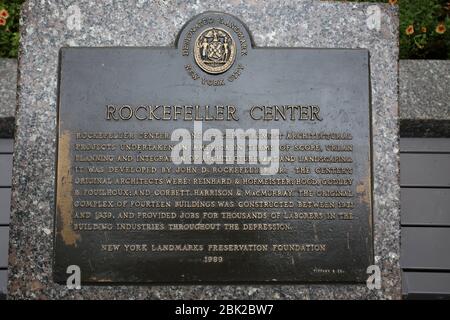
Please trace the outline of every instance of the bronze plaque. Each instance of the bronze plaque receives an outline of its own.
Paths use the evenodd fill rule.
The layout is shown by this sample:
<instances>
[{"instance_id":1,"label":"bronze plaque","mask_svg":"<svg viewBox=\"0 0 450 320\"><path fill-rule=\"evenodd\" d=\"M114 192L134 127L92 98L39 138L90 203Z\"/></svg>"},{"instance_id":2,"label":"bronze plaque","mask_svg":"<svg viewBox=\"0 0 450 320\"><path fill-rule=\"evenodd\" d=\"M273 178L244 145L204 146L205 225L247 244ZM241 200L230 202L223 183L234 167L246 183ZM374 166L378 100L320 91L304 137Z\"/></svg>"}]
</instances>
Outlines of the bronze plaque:
<instances>
[{"instance_id":1,"label":"bronze plaque","mask_svg":"<svg viewBox=\"0 0 450 320\"><path fill-rule=\"evenodd\" d=\"M364 282L367 269L373 262L370 87L369 52L363 49L255 48L245 24L225 13L207 12L194 18L183 27L173 47L62 48L60 53L55 213L54 273L55 281L65 283L71 266L80 267L82 283L112 282L117 283L337 282Z\"/></svg>"}]
</instances>

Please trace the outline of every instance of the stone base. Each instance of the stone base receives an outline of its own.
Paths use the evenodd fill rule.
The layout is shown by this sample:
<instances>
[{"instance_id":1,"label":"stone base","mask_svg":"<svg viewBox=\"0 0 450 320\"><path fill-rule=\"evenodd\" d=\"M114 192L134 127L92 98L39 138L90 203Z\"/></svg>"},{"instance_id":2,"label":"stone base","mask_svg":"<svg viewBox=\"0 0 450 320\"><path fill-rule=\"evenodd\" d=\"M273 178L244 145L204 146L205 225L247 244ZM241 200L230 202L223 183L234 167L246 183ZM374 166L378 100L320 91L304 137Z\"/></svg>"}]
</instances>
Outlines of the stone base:
<instances>
[{"instance_id":1,"label":"stone base","mask_svg":"<svg viewBox=\"0 0 450 320\"><path fill-rule=\"evenodd\" d=\"M399 70L400 114L400 131L402 137L426 137L433 138L443 137L450 138L450 61L444 60L400 60Z\"/></svg>"},{"instance_id":2,"label":"stone base","mask_svg":"<svg viewBox=\"0 0 450 320\"><path fill-rule=\"evenodd\" d=\"M397 66L398 52L398 22L396 5L341 3L314 1L231 1L220 4L215 1L154 2L143 0L106 2L100 6L92 1L62 1L49 5L47 1L31 0L24 4L21 31L19 101L13 181L13 207L10 236L9 284L8 293L10 299L115 299L371 299L397 299L401 297L400 286L399 249L400 215L399 206ZM382 271L382 289L370 290L364 285L283 285L131 286L86 286L76 292L53 282L52 273L54 198L56 98L58 51L61 46L173 46L178 32L191 17L208 10L223 11L236 16L246 23L252 33L256 46L339 48L367 48L371 58L373 145L375 262Z\"/></svg>"},{"instance_id":3,"label":"stone base","mask_svg":"<svg viewBox=\"0 0 450 320\"><path fill-rule=\"evenodd\" d=\"M2 58L0 61L0 132L0 138L12 138L14 135L14 128L16 104L17 69L17 59L6 59Z\"/></svg>"}]
</instances>

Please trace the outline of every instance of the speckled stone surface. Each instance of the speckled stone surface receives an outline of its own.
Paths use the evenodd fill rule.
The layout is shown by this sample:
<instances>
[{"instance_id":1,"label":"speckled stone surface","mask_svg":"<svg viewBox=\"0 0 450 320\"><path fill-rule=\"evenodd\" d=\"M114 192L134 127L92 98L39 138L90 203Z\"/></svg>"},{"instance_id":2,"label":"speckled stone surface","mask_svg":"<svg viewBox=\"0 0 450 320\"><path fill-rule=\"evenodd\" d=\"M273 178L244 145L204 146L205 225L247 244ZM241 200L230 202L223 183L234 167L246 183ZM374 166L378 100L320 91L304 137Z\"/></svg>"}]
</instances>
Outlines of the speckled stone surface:
<instances>
[{"instance_id":1,"label":"speckled stone surface","mask_svg":"<svg viewBox=\"0 0 450 320\"><path fill-rule=\"evenodd\" d=\"M401 128L401 135L407 137L417 136L418 137L450 137L450 60L401 60L399 66L399 93Z\"/></svg>"},{"instance_id":2,"label":"speckled stone surface","mask_svg":"<svg viewBox=\"0 0 450 320\"><path fill-rule=\"evenodd\" d=\"M93 1L58 1L58 6L52 1L31 0L23 8L20 56L19 108L17 116L17 129L14 167L8 293L10 299L28 298L33 299L75 298L92 299L309 299L400 299L399 239L400 221L399 208L398 141L397 59L398 55L397 10L396 6L384 5L285 0L255 1L152 1L141 0L117 1L103 1L101 6ZM71 291L52 282L51 269L52 255L56 100L58 49L63 46L173 46L181 26L194 16L208 10L222 11L235 15L248 25L257 46L368 48L371 54L371 67L373 111L375 261L382 271L382 290L370 290L364 285L251 285L139 286L87 286L78 291ZM82 14L81 29L70 28L61 11L75 2ZM380 13L379 28L374 28L368 21L376 11Z\"/></svg>"},{"instance_id":3,"label":"speckled stone surface","mask_svg":"<svg viewBox=\"0 0 450 320\"><path fill-rule=\"evenodd\" d=\"M14 126L16 103L17 70L17 59L9 59L1 58L0 61L0 138L9 138L13 137L14 131Z\"/></svg>"}]
</instances>

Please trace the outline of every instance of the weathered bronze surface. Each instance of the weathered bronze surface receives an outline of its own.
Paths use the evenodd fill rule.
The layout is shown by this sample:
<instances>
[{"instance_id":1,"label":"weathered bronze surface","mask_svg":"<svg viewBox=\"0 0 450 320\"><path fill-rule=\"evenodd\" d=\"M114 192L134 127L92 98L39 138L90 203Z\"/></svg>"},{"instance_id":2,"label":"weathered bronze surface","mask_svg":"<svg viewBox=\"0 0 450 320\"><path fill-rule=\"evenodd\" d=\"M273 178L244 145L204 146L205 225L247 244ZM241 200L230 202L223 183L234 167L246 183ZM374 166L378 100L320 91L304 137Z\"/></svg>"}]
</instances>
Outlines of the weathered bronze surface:
<instances>
[{"instance_id":1,"label":"weathered bronze surface","mask_svg":"<svg viewBox=\"0 0 450 320\"><path fill-rule=\"evenodd\" d=\"M58 120L58 154L57 158L54 281L65 283L68 276L66 270L71 265L80 266L82 283L273 282L362 282L367 278L366 269L373 261L369 52L361 49L258 48L253 45L246 27L237 19L226 14L209 12L196 17L184 26L174 48L62 48L60 54ZM260 174L261 164L217 164L197 163L176 165L171 160L171 150L179 142L170 140L172 132L181 127L193 132L194 122L202 124L202 130L254 129L260 134L262 129L279 129L280 170L274 175Z\"/></svg>"}]
</instances>

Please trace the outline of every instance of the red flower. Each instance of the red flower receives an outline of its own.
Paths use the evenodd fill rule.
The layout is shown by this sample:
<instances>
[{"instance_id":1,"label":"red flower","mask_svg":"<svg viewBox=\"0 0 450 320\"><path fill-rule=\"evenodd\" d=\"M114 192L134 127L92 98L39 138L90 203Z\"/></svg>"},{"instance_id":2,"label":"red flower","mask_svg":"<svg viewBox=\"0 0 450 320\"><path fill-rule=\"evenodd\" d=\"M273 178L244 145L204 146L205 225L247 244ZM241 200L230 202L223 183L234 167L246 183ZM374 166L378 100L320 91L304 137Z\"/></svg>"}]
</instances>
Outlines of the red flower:
<instances>
[{"instance_id":1,"label":"red flower","mask_svg":"<svg viewBox=\"0 0 450 320\"><path fill-rule=\"evenodd\" d=\"M9 13L6 9L2 9L0 12L0 17L6 19L9 17Z\"/></svg>"},{"instance_id":2,"label":"red flower","mask_svg":"<svg viewBox=\"0 0 450 320\"><path fill-rule=\"evenodd\" d=\"M436 27L436 31L438 34L442 34L446 32L446 28L444 24L442 23L441 23Z\"/></svg>"},{"instance_id":3,"label":"red flower","mask_svg":"<svg viewBox=\"0 0 450 320\"><path fill-rule=\"evenodd\" d=\"M2 18L0 18L0 26L5 26L6 24L6 19Z\"/></svg>"},{"instance_id":4,"label":"red flower","mask_svg":"<svg viewBox=\"0 0 450 320\"><path fill-rule=\"evenodd\" d=\"M405 33L408 35L412 35L414 33L414 29L413 25L410 25L406 28Z\"/></svg>"}]
</instances>

